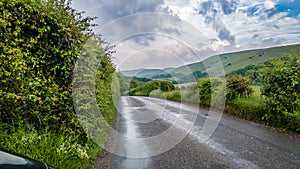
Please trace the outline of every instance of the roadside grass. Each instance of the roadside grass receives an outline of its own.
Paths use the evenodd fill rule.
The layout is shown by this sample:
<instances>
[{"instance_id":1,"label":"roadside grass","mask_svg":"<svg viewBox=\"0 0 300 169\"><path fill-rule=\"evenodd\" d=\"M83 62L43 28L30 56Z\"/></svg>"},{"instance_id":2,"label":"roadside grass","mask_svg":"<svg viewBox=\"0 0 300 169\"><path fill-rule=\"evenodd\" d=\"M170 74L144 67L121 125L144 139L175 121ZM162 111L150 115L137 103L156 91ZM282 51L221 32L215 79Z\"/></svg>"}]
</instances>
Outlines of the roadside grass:
<instances>
[{"instance_id":1,"label":"roadside grass","mask_svg":"<svg viewBox=\"0 0 300 169\"><path fill-rule=\"evenodd\" d=\"M266 109L265 101L263 97L255 94L253 94L248 97L249 98L237 98L233 100L228 102L225 107L226 114L227 113L246 119L247 120L249 120L259 122L260 122L263 120L263 116L264 116L267 110Z\"/></svg>"},{"instance_id":2,"label":"roadside grass","mask_svg":"<svg viewBox=\"0 0 300 169\"><path fill-rule=\"evenodd\" d=\"M286 129L300 133L300 115L299 111L295 111L291 113L284 112L283 115L278 118L273 112L270 112L270 108L267 101L266 97L262 95L261 90L261 86L251 86L254 92L246 97L239 97L231 99L228 98L226 101L224 112L231 115L247 120L265 124L270 126L282 128ZM208 108L212 105L213 107L220 105L217 103L222 103L222 100L214 99L212 103L209 95L205 95L205 93L199 94L195 89L190 86L185 88L184 90L178 90L178 89L167 92L164 92L158 89L151 92L149 96L178 102L182 102L196 104L203 108ZM216 97L221 99L223 97Z\"/></svg>"},{"instance_id":3,"label":"roadside grass","mask_svg":"<svg viewBox=\"0 0 300 169\"><path fill-rule=\"evenodd\" d=\"M267 107L265 98L261 95L261 87L259 86L251 86L252 90L253 88L253 92L249 97L243 98L239 97L232 100L227 101L225 108L226 113L228 113L239 117L248 120L259 122L263 121L263 118L267 111Z\"/></svg>"},{"instance_id":4,"label":"roadside grass","mask_svg":"<svg viewBox=\"0 0 300 169\"><path fill-rule=\"evenodd\" d=\"M175 90L167 92L164 92L159 89L155 90L153 90L150 94L149 96L152 97L158 98L165 99L173 101L180 102L181 100L181 96L182 98L181 92L179 90Z\"/></svg>"},{"instance_id":5,"label":"roadside grass","mask_svg":"<svg viewBox=\"0 0 300 169\"><path fill-rule=\"evenodd\" d=\"M58 167L62 169L84 169L89 168L91 164L91 160L95 158L101 149L92 140L84 141L78 135L72 134L60 134L48 131L44 131L40 133L35 130L27 131L20 129L14 132L8 133L5 130L0 133L0 147L29 157L35 159L42 161L54 166Z\"/></svg>"},{"instance_id":6,"label":"roadside grass","mask_svg":"<svg viewBox=\"0 0 300 169\"><path fill-rule=\"evenodd\" d=\"M248 120L259 122L263 122L263 118L267 111L266 106L265 100L261 95L260 86L250 86L252 87L254 91L249 97L245 98L241 98L241 97L230 100L226 102L225 108L225 112L232 115ZM151 97L153 97L165 99L178 102L184 102L189 103L198 104L203 107L209 107L211 103L209 99L200 100L200 95L196 92L198 91L190 90L175 90L168 92L157 91L159 90L152 92Z\"/></svg>"},{"instance_id":7,"label":"roadside grass","mask_svg":"<svg viewBox=\"0 0 300 169\"><path fill-rule=\"evenodd\" d=\"M181 97L181 92L178 90L172 90L174 91L165 92L164 95L167 100L170 100L180 102L182 98Z\"/></svg>"},{"instance_id":8,"label":"roadside grass","mask_svg":"<svg viewBox=\"0 0 300 169\"><path fill-rule=\"evenodd\" d=\"M0 123L0 147L5 149L46 163L62 169L87 169L91 167L93 161L102 151L101 145L97 145L90 137L84 134L80 134L74 130L60 128L59 131L44 129L34 129L20 122L19 127L17 128L13 128L7 124ZM116 116L115 112L116 108L112 99L112 90L107 86L102 85L102 87L97 87L98 100L97 100L99 108L105 121L111 126ZM95 140L100 143L104 143L108 137L107 132L102 134L100 140ZM117 92L113 99L118 100L120 96Z\"/></svg>"},{"instance_id":9,"label":"roadside grass","mask_svg":"<svg viewBox=\"0 0 300 169\"><path fill-rule=\"evenodd\" d=\"M159 98L164 99L166 99L165 95L163 94L166 93L159 89L156 89L156 90L151 91L149 95L151 97Z\"/></svg>"},{"instance_id":10,"label":"roadside grass","mask_svg":"<svg viewBox=\"0 0 300 169\"><path fill-rule=\"evenodd\" d=\"M198 104L200 101L200 97L198 93L192 90L181 90L182 96L182 101L185 102L189 103Z\"/></svg>"}]
</instances>

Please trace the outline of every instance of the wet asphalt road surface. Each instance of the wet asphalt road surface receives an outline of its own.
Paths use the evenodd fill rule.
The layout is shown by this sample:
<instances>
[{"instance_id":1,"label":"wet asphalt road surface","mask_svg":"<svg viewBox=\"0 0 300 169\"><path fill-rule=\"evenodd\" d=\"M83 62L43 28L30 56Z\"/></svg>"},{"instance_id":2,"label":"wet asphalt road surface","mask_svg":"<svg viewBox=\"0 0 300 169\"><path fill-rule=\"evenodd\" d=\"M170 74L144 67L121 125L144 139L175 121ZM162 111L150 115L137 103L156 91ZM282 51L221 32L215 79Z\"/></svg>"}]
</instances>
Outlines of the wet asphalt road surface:
<instances>
[{"instance_id":1,"label":"wet asphalt road surface","mask_svg":"<svg viewBox=\"0 0 300 169\"><path fill-rule=\"evenodd\" d=\"M293 133L267 127L262 125L223 115L220 121L214 117L214 113L196 107L170 101L155 98L139 97L121 97L119 105L117 118L114 129L126 137L120 139L113 136L109 137L107 142L106 149L115 149L118 155L104 151L100 157L95 161L93 168L136 169L149 169L168 168L172 169L213 168L219 169L226 168L280 168L284 169L289 168L300 168L300 135ZM206 133L207 138L202 135L205 122L213 121L218 124L213 133ZM172 129L170 135L166 134L167 129ZM149 141L147 138L156 138ZM176 144L174 140L179 140ZM155 136L163 136L158 138Z\"/></svg>"}]
</instances>

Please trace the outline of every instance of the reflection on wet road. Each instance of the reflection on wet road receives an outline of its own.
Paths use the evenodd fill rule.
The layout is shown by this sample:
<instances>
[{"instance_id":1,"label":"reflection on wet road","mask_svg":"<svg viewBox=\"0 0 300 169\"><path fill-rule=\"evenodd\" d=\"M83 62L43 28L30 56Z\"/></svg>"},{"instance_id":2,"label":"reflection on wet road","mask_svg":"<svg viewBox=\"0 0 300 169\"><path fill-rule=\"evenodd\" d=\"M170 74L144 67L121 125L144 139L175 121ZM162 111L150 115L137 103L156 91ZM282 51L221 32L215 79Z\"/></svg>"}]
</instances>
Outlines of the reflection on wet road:
<instances>
[{"instance_id":1,"label":"reflection on wet road","mask_svg":"<svg viewBox=\"0 0 300 169\"><path fill-rule=\"evenodd\" d=\"M111 137L108 141L110 146L114 146L119 150L130 157L126 157L109 154L109 168L139 169L146 168L298 168L300 165L300 136L296 134L281 131L250 122L237 119L231 117L223 116L216 130L209 139L203 142L202 128L206 120L214 121L213 114L196 107L155 98L137 97L122 97L120 101L118 114L115 125L115 129L124 136L123 140L115 140ZM175 143L169 140L184 136L185 132L187 136L182 138L178 143L173 145L166 151L155 155L161 145L169 145ZM147 138L153 138L158 135L164 135L164 132L173 127L177 129L171 135L167 135L156 142L147 140Z\"/></svg>"},{"instance_id":2,"label":"reflection on wet road","mask_svg":"<svg viewBox=\"0 0 300 169\"><path fill-rule=\"evenodd\" d=\"M125 120L122 126L125 130L124 134L125 138L121 143L122 149L124 149L126 153L127 156L131 154L135 154L138 155L139 153L140 147L141 145L144 149L144 154L146 149L147 152L147 145L141 140L139 147L135 147L138 146L130 139L133 138L137 138L141 137L140 132L137 125L135 123L134 117L138 117L141 115L135 116L134 112L130 106L129 102L123 102L122 105L122 117L127 120ZM145 158L142 160L136 158L132 158L120 157L115 159L118 161L114 164L118 164L113 168L139 169L143 168L147 168L150 158Z\"/></svg>"}]
</instances>

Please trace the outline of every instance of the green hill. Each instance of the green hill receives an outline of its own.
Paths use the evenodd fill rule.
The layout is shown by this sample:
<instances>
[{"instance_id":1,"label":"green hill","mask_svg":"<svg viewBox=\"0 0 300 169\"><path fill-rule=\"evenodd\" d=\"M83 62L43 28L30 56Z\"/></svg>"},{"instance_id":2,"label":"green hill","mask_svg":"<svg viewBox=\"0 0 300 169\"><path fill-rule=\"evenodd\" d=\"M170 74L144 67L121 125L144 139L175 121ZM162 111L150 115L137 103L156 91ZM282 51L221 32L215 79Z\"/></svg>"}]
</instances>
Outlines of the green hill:
<instances>
[{"instance_id":1,"label":"green hill","mask_svg":"<svg viewBox=\"0 0 300 169\"><path fill-rule=\"evenodd\" d=\"M168 71L165 71L161 69L145 69L141 68L143 69L134 70L122 71L122 74L125 76L130 77L147 78L152 79L153 77L154 76L166 73Z\"/></svg>"},{"instance_id":2,"label":"green hill","mask_svg":"<svg viewBox=\"0 0 300 169\"><path fill-rule=\"evenodd\" d=\"M178 83L183 83L192 82L196 80L197 78L206 77L208 72L213 73L217 72L221 69L220 65L223 65L224 70L226 74L228 74L233 71L244 67L250 65L254 65L265 62L273 58L279 58L285 56L285 54L292 50L296 50L300 52L300 44L296 44L298 45L293 45L277 47L263 49L243 51L239 52L221 54L219 55L213 56L203 61L187 65L181 66L177 68L159 69L144 69L140 70L135 74L137 77L141 77L155 79L163 79L173 81L174 79ZM134 77L133 72L138 70L134 70L130 73L126 72L121 72L126 76L133 75Z\"/></svg>"}]
</instances>

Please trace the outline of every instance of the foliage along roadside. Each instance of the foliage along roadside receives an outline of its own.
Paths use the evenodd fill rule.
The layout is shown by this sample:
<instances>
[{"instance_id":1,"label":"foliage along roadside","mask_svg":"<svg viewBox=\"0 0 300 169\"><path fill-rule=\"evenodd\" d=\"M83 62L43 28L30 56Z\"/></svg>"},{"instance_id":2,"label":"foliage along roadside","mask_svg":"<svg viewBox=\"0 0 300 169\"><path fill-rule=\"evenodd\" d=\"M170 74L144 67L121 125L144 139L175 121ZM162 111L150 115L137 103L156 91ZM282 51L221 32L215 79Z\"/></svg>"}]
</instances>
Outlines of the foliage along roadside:
<instances>
[{"instance_id":1,"label":"foliage along roadside","mask_svg":"<svg viewBox=\"0 0 300 169\"><path fill-rule=\"evenodd\" d=\"M300 78L299 74L300 70L300 53L293 51L283 58L271 60L263 64L250 66L235 72L226 77L226 100L225 111L228 113L239 117L258 122L263 122L270 125L283 128L300 133ZM209 107L212 105L219 105L214 102L219 102L222 100L211 100L211 91L218 91L220 95L219 99L223 97L222 92L219 91L222 80L221 79L201 78L197 84L170 91L161 91L160 88L152 86L147 88L148 89L156 88L151 96L181 102L179 101L194 103L204 107ZM253 81L255 81L256 88L262 89L262 91L255 91L253 87ZM144 88L136 85L134 89L130 88L130 91L133 91ZM151 91L140 90L140 93L151 93ZM142 86L146 84L140 82L133 82ZM136 95L136 93L131 93L129 94ZM151 81L146 83L151 84Z\"/></svg>"},{"instance_id":2,"label":"foliage along roadside","mask_svg":"<svg viewBox=\"0 0 300 169\"><path fill-rule=\"evenodd\" d=\"M0 47L0 122L1 133L0 146L8 149L51 164L63 168L88 168L90 159L101 150L84 132L76 117L72 99L72 84L75 65L80 52L86 47L86 42L92 38L96 43L100 62L99 67L95 67L97 71L96 90L99 98L97 102L106 119L111 123L114 117L115 108L112 102L111 85L114 68L111 63L109 49L104 47L105 43L94 35L91 22L94 18L84 17L82 12L78 12L71 7L71 1L59 0L9 0L0 0L0 8L3 14L0 18L0 32L1 36Z\"/></svg>"},{"instance_id":3,"label":"foliage along roadside","mask_svg":"<svg viewBox=\"0 0 300 169\"><path fill-rule=\"evenodd\" d=\"M263 117L263 119L277 126L282 127L282 126L294 131L300 132L300 78L299 74L300 70L300 53L293 51L285 57L280 59L275 59L266 64L264 68L260 69L261 78L264 83L262 87L262 93L266 98L266 103L268 106L268 111Z\"/></svg>"}]
</instances>

